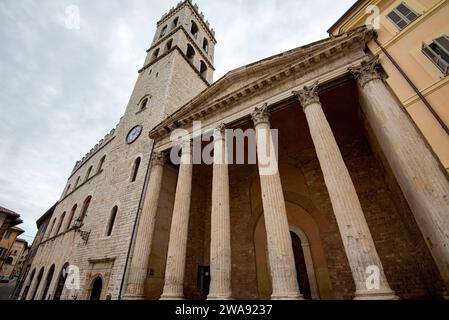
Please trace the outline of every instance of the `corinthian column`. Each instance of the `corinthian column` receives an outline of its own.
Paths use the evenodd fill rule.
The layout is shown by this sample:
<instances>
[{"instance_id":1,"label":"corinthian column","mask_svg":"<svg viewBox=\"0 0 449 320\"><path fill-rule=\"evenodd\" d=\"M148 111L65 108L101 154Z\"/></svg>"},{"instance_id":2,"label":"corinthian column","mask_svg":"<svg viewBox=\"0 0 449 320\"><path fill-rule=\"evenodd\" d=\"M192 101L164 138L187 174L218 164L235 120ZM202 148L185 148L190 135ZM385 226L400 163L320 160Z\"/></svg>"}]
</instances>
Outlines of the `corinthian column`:
<instances>
[{"instance_id":1,"label":"corinthian column","mask_svg":"<svg viewBox=\"0 0 449 320\"><path fill-rule=\"evenodd\" d=\"M184 295L183 291L183 287L185 268L189 218L191 198L192 180L192 147L190 141L185 141L182 146L182 151L174 204L167 258L165 274L165 280L163 292L160 298L164 300L177 299L183 299Z\"/></svg>"},{"instance_id":2,"label":"corinthian column","mask_svg":"<svg viewBox=\"0 0 449 320\"><path fill-rule=\"evenodd\" d=\"M123 299L144 299L144 284L147 273L156 217L160 192L162 183L163 169L165 162L165 154L156 152L152 158L150 179L148 183L145 199L137 231L133 252L126 291Z\"/></svg>"},{"instance_id":3,"label":"corinthian column","mask_svg":"<svg viewBox=\"0 0 449 320\"><path fill-rule=\"evenodd\" d=\"M355 299L393 299L397 298L390 288L384 273L381 261L378 255L365 218L354 186L328 122L323 111L317 92L318 82L311 87L304 87L303 90L292 92L298 96L306 116L310 132L328 191L334 212L356 287Z\"/></svg>"},{"instance_id":4,"label":"corinthian column","mask_svg":"<svg viewBox=\"0 0 449 320\"><path fill-rule=\"evenodd\" d=\"M266 104L260 108L256 108L252 115L252 119L256 128L257 154L265 222L267 235L267 242L272 285L273 291L271 297L273 299L303 299L299 290L290 233L282 187L278 167L274 143L270 128L269 115Z\"/></svg>"},{"instance_id":5,"label":"corinthian column","mask_svg":"<svg viewBox=\"0 0 449 320\"><path fill-rule=\"evenodd\" d=\"M225 138L225 126L221 125L214 131L214 157L212 187L211 232L210 253L210 273L211 279L208 299L218 299L222 300L231 298L231 250L230 227L229 183L227 158Z\"/></svg>"},{"instance_id":6,"label":"corinthian column","mask_svg":"<svg viewBox=\"0 0 449 320\"><path fill-rule=\"evenodd\" d=\"M430 251L433 256L447 287L449 287L449 182L447 177L421 135L413 124L401 105L381 79L380 66L376 58L350 70L359 83L359 97L363 111L372 129L412 211Z\"/></svg>"}]
</instances>

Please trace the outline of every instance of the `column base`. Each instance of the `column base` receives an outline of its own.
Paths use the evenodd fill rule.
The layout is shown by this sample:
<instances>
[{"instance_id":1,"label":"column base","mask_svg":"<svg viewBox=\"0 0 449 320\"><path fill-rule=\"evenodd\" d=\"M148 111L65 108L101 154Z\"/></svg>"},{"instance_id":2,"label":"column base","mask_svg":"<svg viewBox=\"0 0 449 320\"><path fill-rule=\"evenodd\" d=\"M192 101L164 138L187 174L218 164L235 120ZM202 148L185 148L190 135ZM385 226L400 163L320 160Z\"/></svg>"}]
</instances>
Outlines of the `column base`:
<instances>
[{"instance_id":1,"label":"column base","mask_svg":"<svg viewBox=\"0 0 449 320\"><path fill-rule=\"evenodd\" d=\"M355 295L354 300L399 300L399 297L395 295L394 291L390 290L383 291L377 290L360 290L355 292Z\"/></svg>"},{"instance_id":2,"label":"column base","mask_svg":"<svg viewBox=\"0 0 449 320\"><path fill-rule=\"evenodd\" d=\"M185 300L184 295L182 294L162 294L159 299L160 300Z\"/></svg>"},{"instance_id":3,"label":"column base","mask_svg":"<svg viewBox=\"0 0 449 320\"><path fill-rule=\"evenodd\" d=\"M207 296L207 300L234 300L231 295L232 294L210 294Z\"/></svg>"},{"instance_id":4,"label":"column base","mask_svg":"<svg viewBox=\"0 0 449 320\"><path fill-rule=\"evenodd\" d=\"M125 300L146 300L146 299L145 295L141 294L126 294L120 299Z\"/></svg>"},{"instance_id":5,"label":"column base","mask_svg":"<svg viewBox=\"0 0 449 320\"><path fill-rule=\"evenodd\" d=\"M304 300L303 295L299 293L284 293L282 294L272 294L271 296L271 300Z\"/></svg>"}]
</instances>

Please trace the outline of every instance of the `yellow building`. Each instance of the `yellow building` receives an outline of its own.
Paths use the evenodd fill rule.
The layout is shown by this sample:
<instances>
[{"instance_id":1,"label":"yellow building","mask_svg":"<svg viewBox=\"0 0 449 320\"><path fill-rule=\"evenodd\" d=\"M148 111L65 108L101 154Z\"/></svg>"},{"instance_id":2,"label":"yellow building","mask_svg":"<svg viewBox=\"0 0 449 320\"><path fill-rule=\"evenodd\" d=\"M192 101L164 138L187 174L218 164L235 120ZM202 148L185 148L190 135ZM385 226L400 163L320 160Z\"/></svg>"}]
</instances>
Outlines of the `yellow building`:
<instances>
[{"instance_id":1,"label":"yellow building","mask_svg":"<svg viewBox=\"0 0 449 320\"><path fill-rule=\"evenodd\" d=\"M372 24L377 32L378 37L368 42L368 47L374 55L379 55L379 59L388 77L387 82L424 136L441 162L445 169L449 171L449 109L447 100L449 96L449 45L449 1L443 0L359 0L328 30L331 35L336 36L365 24Z\"/></svg>"},{"instance_id":2,"label":"yellow building","mask_svg":"<svg viewBox=\"0 0 449 320\"><path fill-rule=\"evenodd\" d=\"M25 231L17 227L13 227L8 229L7 229L3 235L3 236L0 241L0 275L4 275L3 270L6 265L12 264L11 263L13 259L10 254L14 244L18 236L24 232Z\"/></svg>"}]
</instances>

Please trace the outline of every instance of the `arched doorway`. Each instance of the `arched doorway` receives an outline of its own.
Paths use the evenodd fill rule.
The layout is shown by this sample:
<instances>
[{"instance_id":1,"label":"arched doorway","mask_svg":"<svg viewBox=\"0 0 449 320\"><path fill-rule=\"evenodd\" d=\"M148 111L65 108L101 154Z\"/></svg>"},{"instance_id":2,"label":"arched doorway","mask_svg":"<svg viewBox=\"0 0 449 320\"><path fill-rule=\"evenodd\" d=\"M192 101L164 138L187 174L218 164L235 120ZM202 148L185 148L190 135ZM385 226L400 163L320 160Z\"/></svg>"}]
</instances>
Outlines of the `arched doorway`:
<instances>
[{"instance_id":1,"label":"arched doorway","mask_svg":"<svg viewBox=\"0 0 449 320\"><path fill-rule=\"evenodd\" d=\"M298 235L291 231L290 233L294 255L296 269L297 275L297 279L300 291L303 295L304 299L311 299L311 293L309 281L309 276L307 272L307 269L303 250L301 240Z\"/></svg>"},{"instance_id":2,"label":"arched doorway","mask_svg":"<svg viewBox=\"0 0 449 320\"><path fill-rule=\"evenodd\" d=\"M54 295L54 300L60 300L65 283L68 273L69 263L65 263L62 269L61 270Z\"/></svg>"},{"instance_id":3,"label":"arched doorway","mask_svg":"<svg viewBox=\"0 0 449 320\"><path fill-rule=\"evenodd\" d=\"M91 294L90 296L90 300L100 300L101 295L102 291L103 282L100 276L97 276L94 280L92 286Z\"/></svg>"},{"instance_id":4,"label":"arched doorway","mask_svg":"<svg viewBox=\"0 0 449 320\"><path fill-rule=\"evenodd\" d=\"M48 272L46 279L44 290L42 295L41 300L46 300L48 291L49 288L52 280L55 268L55 264L54 266L53 264Z\"/></svg>"}]
</instances>

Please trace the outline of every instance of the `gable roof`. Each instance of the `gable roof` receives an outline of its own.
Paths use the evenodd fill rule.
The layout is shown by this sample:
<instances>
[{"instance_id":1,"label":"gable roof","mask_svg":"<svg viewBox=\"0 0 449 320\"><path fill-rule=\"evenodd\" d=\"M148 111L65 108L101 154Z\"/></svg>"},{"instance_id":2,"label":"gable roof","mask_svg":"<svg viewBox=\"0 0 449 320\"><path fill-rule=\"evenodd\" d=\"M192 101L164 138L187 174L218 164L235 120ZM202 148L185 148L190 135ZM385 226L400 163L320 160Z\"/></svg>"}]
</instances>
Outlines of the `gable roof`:
<instances>
[{"instance_id":1,"label":"gable roof","mask_svg":"<svg viewBox=\"0 0 449 320\"><path fill-rule=\"evenodd\" d=\"M338 25L340 25L343 21L349 17L363 5L367 0L357 0L338 20L326 31L330 34L332 34Z\"/></svg>"},{"instance_id":2,"label":"gable roof","mask_svg":"<svg viewBox=\"0 0 449 320\"><path fill-rule=\"evenodd\" d=\"M306 71L335 54L339 54L355 43L364 44L372 38L374 34L372 30L365 27L360 27L350 32L334 37L329 37L258 61L235 69L227 73L213 84L165 119L150 131L150 138L156 139L177 128L181 127L218 109L228 106L243 97L250 95L268 85L294 74Z\"/></svg>"}]
</instances>

